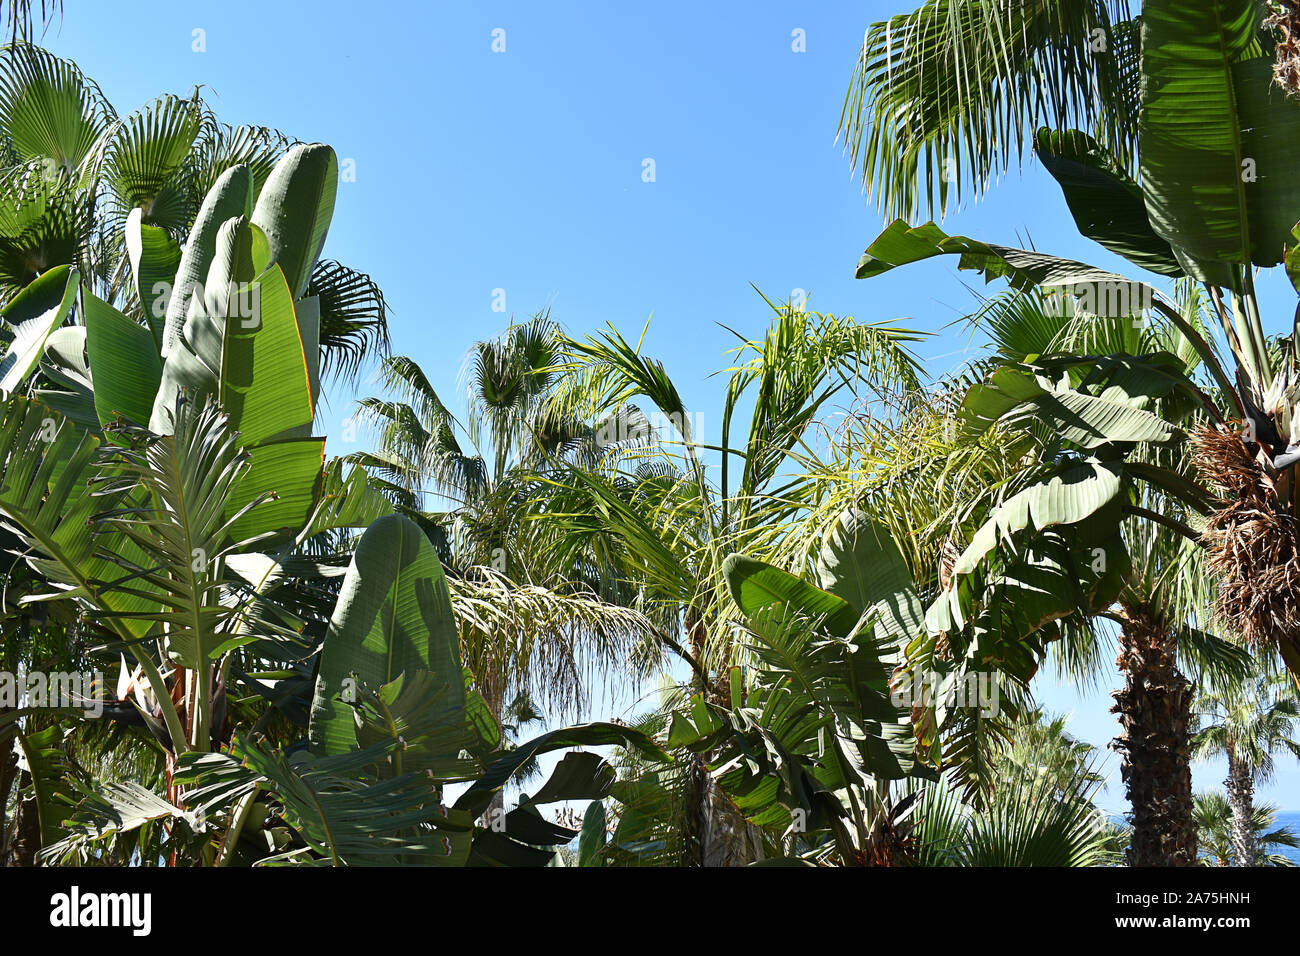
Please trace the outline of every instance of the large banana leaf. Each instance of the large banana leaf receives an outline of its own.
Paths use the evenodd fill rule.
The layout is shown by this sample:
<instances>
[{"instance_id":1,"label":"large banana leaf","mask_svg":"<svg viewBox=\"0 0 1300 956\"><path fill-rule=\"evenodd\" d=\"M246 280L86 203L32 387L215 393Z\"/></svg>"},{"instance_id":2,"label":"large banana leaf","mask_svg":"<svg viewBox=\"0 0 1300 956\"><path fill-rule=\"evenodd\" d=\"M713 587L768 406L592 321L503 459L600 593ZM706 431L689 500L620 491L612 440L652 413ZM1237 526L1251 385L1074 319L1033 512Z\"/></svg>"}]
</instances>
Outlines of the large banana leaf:
<instances>
[{"instance_id":1,"label":"large banana leaf","mask_svg":"<svg viewBox=\"0 0 1300 956\"><path fill-rule=\"evenodd\" d=\"M337 159L332 148L322 144L301 144L292 148L277 164L259 194L251 221L263 230L269 239L275 260L283 270L295 299L304 295L323 247L333 211L337 189L338 169Z\"/></svg>"},{"instance_id":2,"label":"large banana leaf","mask_svg":"<svg viewBox=\"0 0 1300 956\"><path fill-rule=\"evenodd\" d=\"M1044 480L1035 483L1013 495L1000 505L975 534L953 568L953 577L971 572L1001 541L1028 528L1043 529L1062 524L1072 524L1082 521L1115 499L1120 492L1123 473L1123 462L1087 460L1065 465Z\"/></svg>"},{"instance_id":3,"label":"large banana leaf","mask_svg":"<svg viewBox=\"0 0 1300 956\"><path fill-rule=\"evenodd\" d=\"M916 635L923 622L923 610L916 594L911 572L896 541L884 526L860 510L852 509L841 515L827 533L818 555L816 573L823 588L844 599L882 634L903 642Z\"/></svg>"},{"instance_id":4,"label":"large banana leaf","mask_svg":"<svg viewBox=\"0 0 1300 956\"><path fill-rule=\"evenodd\" d=\"M313 422L312 386L289 287L278 265L273 265L255 281L241 287L238 297L255 305L255 316L225 315L220 372L220 400L246 448L273 438L301 437Z\"/></svg>"},{"instance_id":5,"label":"large banana leaf","mask_svg":"<svg viewBox=\"0 0 1300 956\"><path fill-rule=\"evenodd\" d=\"M228 323L234 317L252 321L257 304L247 296L246 286L258 278L274 264L273 250L266 234L246 217L240 216L226 222L218 229L213 257L206 278L202 313L192 309L185 326L186 335L202 359L217 373L221 367L221 353L219 345Z\"/></svg>"},{"instance_id":6,"label":"large banana leaf","mask_svg":"<svg viewBox=\"0 0 1300 956\"><path fill-rule=\"evenodd\" d=\"M240 537L251 538L266 534L295 537L309 520L319 500L322 482L325 439L309 438L267 442L247 450L249 465L227 503L227 516L233 520L232 533ZM245 510L250 503L265 498L270 498L254 511Z\"/></svg>"},{"instance_id":7,"label":"large banana leaf","mask_svg":"<svg viewBox=\"0 0 1300 956\"><path fill-rule=\"evenodd\" d=\"M192 300L196 293L201 293L215 254L218 231L229 219L252 215L252 179L248 166L238 165L224 171L205 197L192 226L174 278L174 287L167 304L166 320L161 353L165 359L175 347L188 316Z\"/></svg>"},{"instance_id":8,"label":"large banana leaf","mask_svg":"<svg viewBox=\"0 0 1300 956\"><path fill-rule=\"evenodd\" d=\"M1140 161L1145 202L1154 230L1169 242L1185 267L1199 278L1221 282L1213 263L1272 265L1280 262L1300 212L1300 185L1292 173L1293 159L1300 147L1300 108L1271 83L1272 57L1261 48L1261 5L1253 0L1148 0L1143 5Z\"/></svg>"},{"instance_id":9,"label":"large banana leaf","mask_svg":"<svg viewBox=\"0 0 1300 956\"><path fill-rule=\"evenodd\" d=\"M153 334L156 351L162 348L166 316L173 285L182 254L179 244L161 227L143 222L143 211L136 207L128 216L125 229L125 246L135 281L137 294L145 320Z\"/></svg>"},{"instance_id":10,"label":"large banana leaf","mask_svg":"<svg viewBox=\"0 0 1300 956\"><path fill-rule=\"evenodd\" d=\"M872 242L859 261L855 278L870 278L904 265L941 255L959 255L958 269L979 271L989 281L1003 276L1014 288L1026 289L1038 286L1057 287L1081 297L1088 295L1097 296L1098 313L1120 317L1135 316L1151 303L1155 294L1150 287L1080 262L1031 251L982 242L962 236L950 236L932 222L913 228L901 219L894 222Z\"/></svg>"},{"instance_id":11,"label":"large banana leaf","mask_svg":"<svg viewBox=\"0 0 1300 956\"><path fill-rule=\"evenodd\" d=\"M0 398L9 396L25 381L41 358L48 338L66 319L74 304L79 283L79 274L69 266L60 266L46 272L20 292L0 313L4 324L0 328L6 347L0 362Z\"/></svg>"},{"instance_id":12,"label":"large banana leaf","mask_svg":"<svg viewBox=\"0 0 1300 956\"><path fill-rule=\"evenodd\" d=\"M98 418L101 426L120 419L138 425L147 424L153 412L153 401L162 379L162 365L155 340L149 329L128 318L104 301L87 291L82 296L85 315L87 360L94 376L93 397Z\"/></svg>"},{"instance_id":13,"label":"large banana leaf","mask_svg":"<svg viewBox=\"0 0 1300 956\"><path fill-rule=\"evenodd\" d=\"M409 518L391 514L374 522L362 536L345 577L323 646L309 732L313 751L327 755L342 754L357 747L357 734L351 704L340 697L345 694L354 702L360 689L376 690L408 672L427 671L448 688L444 707L463 712L465 705L459 638L442 569L426 536Z\"/></svg>"},{"instance_id":14,"label":"large banana leaf","mask_svg":"<svg viewBox=\"0 0 1300 956\"><path fill-rule=\"evenodd\" d=\"M744 555L732 554L723 562L722 575L737 606L748 616L756 615L771 607L785 607L812 618L822 619L830 633L846 638L857 622L861 612L844 598L810 584L790 573Z\"/></svg>"},{"instance_id":15,"label":"large banana leaf","mask_svg":"<svg viewBox=\"0 0 1300 956\"><path fill-rule=\"evenodd\" d=\"M179 389L186 388L196 401L220 393L227 317L233 313L239 322L254 320L257 307L250 285L272 265L270 245L263 233L242 215L225 221L216 229L213 250L200 297L196 287L179 335L172 343L163 366L162 381L155 398L150 430L158 434L169 434L174 425L171 419Z\"/></svg>"},{"instance_id":16,"label":"large banana leaf","mask_svg":"<svg viewBox=\"0 0 1300 956\"><path fill-rule=\"evenodd\" d=\"M997 368L987 381L972 386L963 402L960 417L963 428L972 435L982 435L996 424L1021 421L1042 423L1054 434L1083 448L1092 449L1114 442L1140 442L1163 443L1182 437L1180 430L1149 410L1141 407L1152 391L1162 387L1171 390L1179 382L1174 377L1154 375L1159 368L1156 362L1144 362L1142 369L1154 373L1134 383L1136 394L1130 393L1123 382L1111 385L1100 383L1100 395L1034 374L1034 364Z\"/></svg>"},{"instance_id":17,"label":"large banana leaf","mask_svg":"<svg viewBox=\"0 0 1300 956\"><path fill-rule=\"evenodd\" d=\"M1156 234L1152 227L1141 188L1125 172L1108 152L1089 135L1079 130L1055 131L1043 128L1036 135L1036 155L1060 186L1079 231L1111 251L1146 269L1168 276L1180 276L1185 274L1167 240Z\"/></svg>"}]
</instances>

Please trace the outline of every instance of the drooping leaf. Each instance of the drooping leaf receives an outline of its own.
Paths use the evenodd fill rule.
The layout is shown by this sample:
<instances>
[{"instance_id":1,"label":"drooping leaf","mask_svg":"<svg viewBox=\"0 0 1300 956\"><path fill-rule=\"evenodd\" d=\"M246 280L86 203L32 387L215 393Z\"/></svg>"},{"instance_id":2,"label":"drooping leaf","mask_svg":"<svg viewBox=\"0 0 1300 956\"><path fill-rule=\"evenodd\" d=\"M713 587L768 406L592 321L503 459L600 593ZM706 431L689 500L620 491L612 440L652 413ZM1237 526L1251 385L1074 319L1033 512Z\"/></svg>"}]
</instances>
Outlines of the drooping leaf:
<instances>
[{"instance_id":1,"label":"drooping leaf","mask_svg":"<svg viewBox=\"0 0 1300 956\"><path fill-rule=\"evenodd\" d=\"M1154 291L1148 286L1080 262L1022 249L980 242L963 236L950 236L932 222L912 228L903 220L897 220L874 240L860 259L856 274L857 279L870 278L904 265L941 255L959 255L958 269L979 271L987 281L1003 277L1016 289L1026 289L1038 286L1057 288L1078 298L1085 311L1109 317L1122 318L1139 316L1154 301Z\"/></svg>"},{"instance_id":2,"label":"drooping leaf","mask_svg":"<svg viewBox=\"0 0 1300 956\"><path fill-rule=\"evenodd\" d=\"M412 521L396 514L376 520L362 536L345 577L323 646L309 733L314 752L339 755L358 746L352 707L339 696L363 688L377 689L409 671L429 671L449 688L446 706L464 708L464 688L457 630L442 569L426 536Z\"/></svg>"},{"instance_id":3,"label":"drooping leaf","mask_svg":"<svg viewBox=\"0 0 1300 956\"><path fill-rule=\"evenodd\" d=\"M1141 189L1118 165L1106 150L1087 134L1078 130L1058 131L1042 128L1036 136L1036 154L1047 170L1058 182L1077 226L1082 234L1137 265L1163 275L1180 276L1184 274L1168 242L1152 229Z\"/></svg>"}]
</instances>

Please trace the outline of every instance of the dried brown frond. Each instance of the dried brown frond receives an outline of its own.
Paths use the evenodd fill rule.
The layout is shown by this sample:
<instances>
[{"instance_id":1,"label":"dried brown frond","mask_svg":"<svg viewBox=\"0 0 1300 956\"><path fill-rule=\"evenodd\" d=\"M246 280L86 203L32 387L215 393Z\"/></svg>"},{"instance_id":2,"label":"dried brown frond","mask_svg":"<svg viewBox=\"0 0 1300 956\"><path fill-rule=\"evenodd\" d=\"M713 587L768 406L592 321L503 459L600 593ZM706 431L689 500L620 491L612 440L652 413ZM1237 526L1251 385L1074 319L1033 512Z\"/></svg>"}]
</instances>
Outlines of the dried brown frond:
<instances>
[{"instance_id":1,"label":"dried brown frond","mask_svg":"<svg viewBox=\"0 0 1300 956\"><path fill-rule=\"evenodd\" d=\"M1274 0L1270 5L1270 14L1264 21L1265 25L1276 29L1279 35L1275 53L1274 82L1290 96L1300 99L1300 2L1296 0Z\"/></svg>"},{"instance_id":2,"label":"dried brown frond","mask_svg":"<svg viewBox=\"0 0 1300 956\"><path fill-rule=\"evenodd\" d=\"M919 846L915 823L901 819L901 804L881 814L872 827L865 845L857 851L853 863L859 866L884 867L905 865L915 859Z\"/></svg>"},{"instance_id":3,"label":"dried brown frond","mask_svg":"<svg viewBox=\"0 0 1300 956\"><path fill-rule=\"evenodd\" d=\"M952 580L952 574L956 564L961 555L961 550L950 536L943 543L940 549L939 562L939 583L942 590L948 590Z\"/></svg>"},{"instance_id":4,"label":"dried brown frond","mask_svg":"<svg viewBox=\"0 0 1300 956\"><path fill-rule=\"evenodd\" d=\"M939 550L938 569L939 582L941 590L947 591L952 584L952 577L955 566L961 555L962 550L950 535L944 541ZM934 651L936 657L943 660L951 660L953 656L948 634L944 632L939 635L936 640Z\"/></svg>"},{"instance_id":5,"label":"dried brown frond","mask_svg":"<svg viewBox=\"0 0 1300 956\"><path fill-rule=\"evenodd\" d=\"M1252 645L1273 644L1300 627L1300 557L1297 553L1297 523L1295 517L1281 506L1275 486L1240 435L1233 431L1202 425L1190 434L1199 472L1224 496L1219 506L1209 517L1201 540L1207 549L1207 569L1221 581L1215 609L1221 620Z\"/></svg>"}]
</instances>

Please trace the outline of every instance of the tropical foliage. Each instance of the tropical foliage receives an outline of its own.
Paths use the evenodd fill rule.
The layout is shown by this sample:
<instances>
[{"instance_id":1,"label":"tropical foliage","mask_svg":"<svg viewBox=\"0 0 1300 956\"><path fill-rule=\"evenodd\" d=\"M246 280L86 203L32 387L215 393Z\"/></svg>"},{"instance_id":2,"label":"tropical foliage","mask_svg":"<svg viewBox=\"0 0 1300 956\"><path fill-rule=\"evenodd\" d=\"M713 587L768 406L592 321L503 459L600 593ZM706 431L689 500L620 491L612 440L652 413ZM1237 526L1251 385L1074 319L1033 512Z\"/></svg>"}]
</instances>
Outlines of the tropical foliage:
<instances>
[{"instance_id":1,"label":"tropical foliage","mask_svg":"<svg viewBox=\"0 0 1300 956\"><path fill-rule=\"evenodd\" d=\"M1279 265L1300 291L1300 197L1289 168L1300 141L1292 16L1253 0L933 1L869 27L840 121L850 160L890 221L856 265L862 280L942 255L1008 288L980 298L968 322L988 348L957 369L928 370L917 356L921 332L763 299L758 332L740 334L721 371L715 423L688 404L668 365L614 327L570 334L545 310L471 346L460 401L435 390L438 373L388 349L388 303L372 277L324 257L340 178L335 150L269 129L221 124L196 89L121 115L76 65L17 39L0 52L0 539L8 560L0 602L0 679L62 671L112 674L75 694L0 699L0 861L7 865L954 866L1272 865L1299 844L1253 790L1294 754L1300 663L1300 334L1266 335L1255 270ZM911 221L988 192L992 178L1033 156L1056 180L1079 232L1144 272L1140 281L1031 249L989 243ZM1035 699L1045 672L1080 686L1112 680L1125 825L1098 809L1107 767ZM331 461L317 426L323 396L374 365L379 385L352 416L369 446ZM601 690L638 691L657 681L632 720L588 720ZM1194 760L1226 757L1227 794L1193 794Z\"/></svg>"}]
</instances>

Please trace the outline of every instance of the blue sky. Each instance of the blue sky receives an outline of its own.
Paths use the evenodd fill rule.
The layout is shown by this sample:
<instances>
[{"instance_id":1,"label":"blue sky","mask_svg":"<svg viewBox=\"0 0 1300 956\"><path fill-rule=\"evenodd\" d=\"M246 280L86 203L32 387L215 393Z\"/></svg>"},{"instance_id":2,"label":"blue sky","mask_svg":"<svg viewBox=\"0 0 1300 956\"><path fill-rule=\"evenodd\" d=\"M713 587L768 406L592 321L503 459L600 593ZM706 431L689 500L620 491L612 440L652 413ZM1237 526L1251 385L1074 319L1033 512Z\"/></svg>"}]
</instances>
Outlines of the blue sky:
<instances>
[{"instance_id":1,"label":"blue sky","mask_svg":"<svg viewBox=\"0 0 1300 956\"><path fill-rule=\"evenodd\" d=\"M355 182L342 182L325 254L373 274L390 301L394 350L419 360L448 403L457 398L460 361L470 344L545 306L571 332L594 331L610 321L632 338L652 315L645 350L662 359L711 438L717 438L722 382L707 376L723 366L733 339L716 322L758 336L770 315L750 283L775 300L806 289L813 309L934 331L972 310L978 278L937 260L864 282L852 278L857 259L884 222L862 194L835 139L839 113L864 30L870 22L913 8L912 2L522 3L189 2L134 0L130 17L101 0L65 0L64 20L49 27L44 45L79 64L123 114L166 92L184 93L198 83L223 122L274 126L301 140L327 142L355 166ZM1134 270L1077 234L1055 184L1035 165L1006 177L981 203L948 216L947 230L1010 245L1024 243L1130 274ZM1071 731L1101 746L1116 733L1107 686L1083 696L1042 679L1037 689L1049 708L1071 714ZM918 348L936 375L972 355L965 331L951 328ZM323 422L335 454L351 450L337 440L355 395L336 383ZM1289 323L1294 300L1282 279L1264 281L1266 314ZM1300 773L1290 760L1264 796L1293 809ZM1218 763L1196 767L1197 788L1219 786L1225 769ZM1115 756L1105 806L1124 806ZM506 313L492 311L495 290L504 290ZM493 30L504 30L505 52L493 52ZM803 30L806 52L791 49L795 30ZM646 159L654 160L654 182L642 181Z\"/></svg>"}]
</instances>

